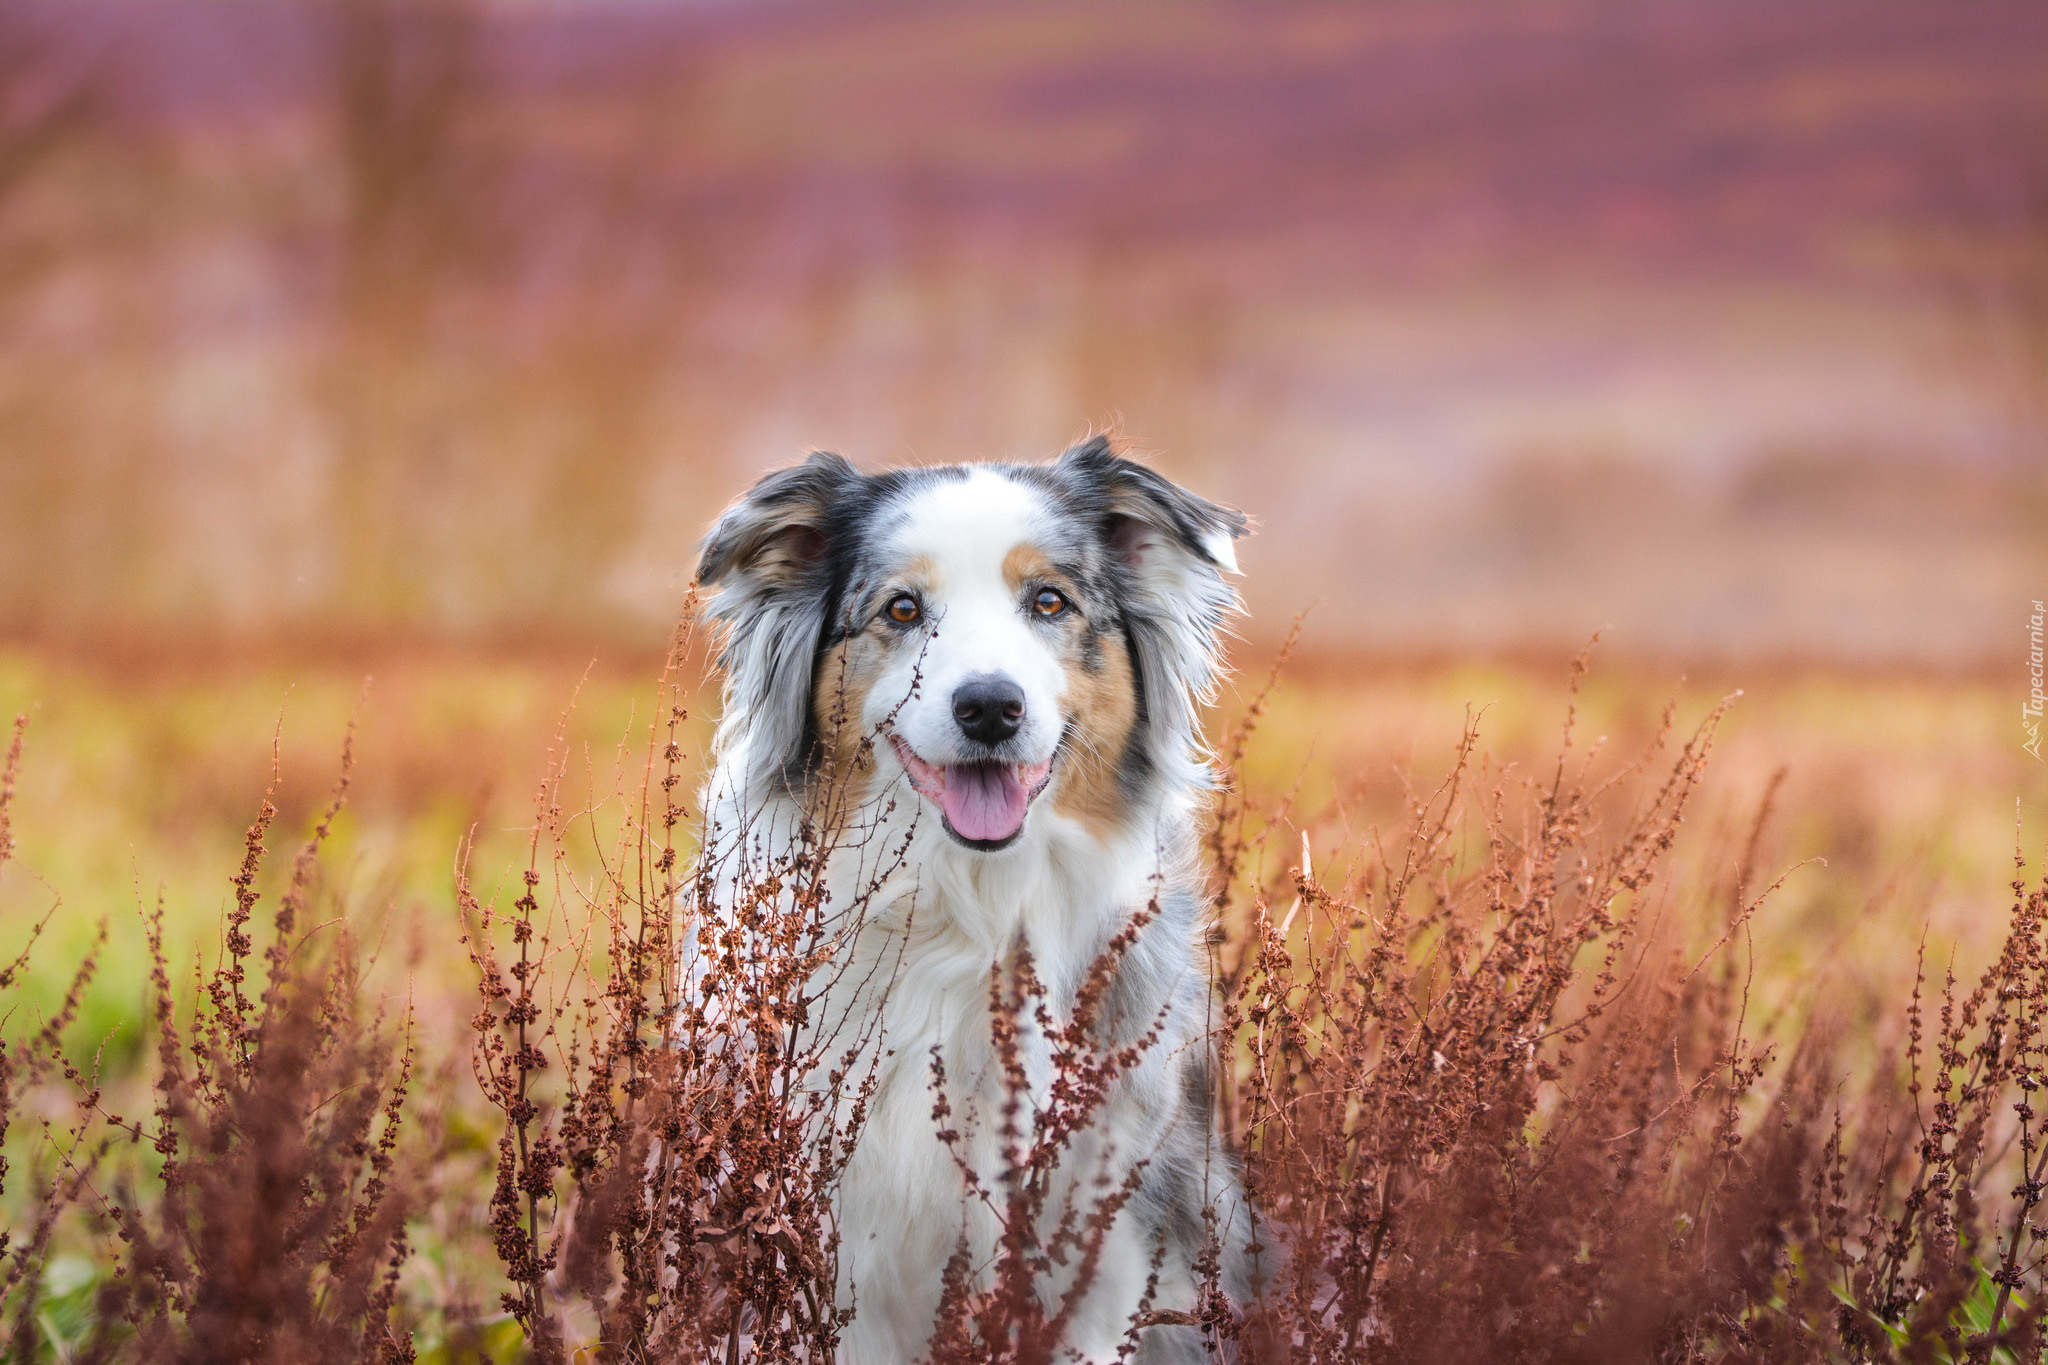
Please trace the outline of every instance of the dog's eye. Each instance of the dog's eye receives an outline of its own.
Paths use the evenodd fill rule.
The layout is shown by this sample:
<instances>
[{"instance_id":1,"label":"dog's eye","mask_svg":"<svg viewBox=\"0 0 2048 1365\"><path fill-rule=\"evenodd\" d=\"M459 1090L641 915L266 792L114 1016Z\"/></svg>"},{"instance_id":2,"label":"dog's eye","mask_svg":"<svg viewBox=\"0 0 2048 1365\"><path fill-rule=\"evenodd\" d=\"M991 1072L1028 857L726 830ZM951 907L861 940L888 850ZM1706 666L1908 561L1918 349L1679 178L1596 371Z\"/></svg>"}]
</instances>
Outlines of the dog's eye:
<instances>
[{"instance_id":1,"label":"dog's eye","mask_svg":"<svg viewBox=\"0 0 2048 1365\"><path fill-rule=\"evenodd\" d=\"M908 594L903 594L892 599L885 610L890 619L900 624L908 624L917 621L921 614L921 608L916 598Z\"/></svg>"},{"instance_id":2,"label":"dog's eye","mask_svg":"<svg viewBox=\"0 0 2048 1365\"><path fill-rule=\"evenodd\" d=\"M1045 588L1039 591L1032 604L1036 613L1044 617L1054 617L1066 610L1068 606L1067 600L1057 589Z\"/></svg>"}]
</instances>

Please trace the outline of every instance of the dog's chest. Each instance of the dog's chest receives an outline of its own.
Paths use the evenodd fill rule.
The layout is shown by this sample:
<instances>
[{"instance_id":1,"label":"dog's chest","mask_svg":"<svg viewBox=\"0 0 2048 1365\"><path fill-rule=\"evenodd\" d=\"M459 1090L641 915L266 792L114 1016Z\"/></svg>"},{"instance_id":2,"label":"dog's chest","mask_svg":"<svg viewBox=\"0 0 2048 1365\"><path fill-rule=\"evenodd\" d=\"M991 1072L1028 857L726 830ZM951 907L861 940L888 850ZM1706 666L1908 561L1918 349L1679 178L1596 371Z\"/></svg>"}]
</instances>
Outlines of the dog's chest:
<instances>
[{"instance_id":1,"label":"dog's chest","mask_svg":"<svg viewBox=\"0 0 2048 1365\"><path fill-rule=\"evenodd\" d=\"M1089 972L1118 930L1157 893L1152 879L1131 871L1127 852L1054 830L1040 846L1001 861L939 845L922 849L867 902L851 970L840 977L865 983L852 1010L881 1045L876 1113L913 1109L927 1130L942 1068L948 1094L992 1123L1004 1089L1024 1078L1035 1092L1049 1083L1049 1034L1065 1028ZM1006 1076L998 1038L1013 1040L1012 1072Z\"/></svg>"}]
</instances>

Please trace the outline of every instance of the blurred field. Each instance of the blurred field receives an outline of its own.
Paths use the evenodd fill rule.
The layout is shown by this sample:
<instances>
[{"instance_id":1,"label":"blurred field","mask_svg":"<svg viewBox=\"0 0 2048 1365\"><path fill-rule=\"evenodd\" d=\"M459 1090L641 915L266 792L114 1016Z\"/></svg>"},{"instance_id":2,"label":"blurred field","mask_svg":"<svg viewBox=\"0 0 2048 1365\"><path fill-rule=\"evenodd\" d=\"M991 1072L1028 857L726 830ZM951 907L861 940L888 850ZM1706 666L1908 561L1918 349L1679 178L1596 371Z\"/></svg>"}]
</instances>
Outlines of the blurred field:
<instances>
[{"instance_id":1,"label":"blurred field","mask_svg":"<svg viewBox=\"0 0 2048 1365\"><path fill-rule=\"evenodd\" d=\"M379 992L411 996L446 1027L460 1023L472 972L457 943L452 874L461 840L475 830L474 872L484 892L507 886L526 859L536 793L566 714L569 810L601 805L595 828L613 827L617 794L636 785L659 662L634 655L403 653L316 662L252 655L154 665L15 650L0 657L0 709L32 717L14 820L18 863L0 883L0 919L18 939L33 915L62 902L21 1000L48 1008L103 916L113 941L78 1028L116 1078L143 1060L144 965L138 903L163 893L173 951L212 963L244 834L269 784L273 736L281 751L276 850L298 838L332 785L349 716L360 705L353 790L326 861L331 887L351 909L353 932L382 959L370 978ZM2000 924L2017 832L2035 862L2048 838L2048 774L2018 748L2011 687L1999 680L1937 675L1878 678L1809 668L1696 676L1602 660L1597 654L1579 706L1578 743L1605 739L1604 767L1645 749L1669 698L1685 732L1727 691L1743 690L1724 724L1675 880L1695 892L1733 873L1700 858L1740 842L1775 774L1784 771L1758 864L1769 876L1804 860L1757 922L1758 967L1780 1005L1798 1010L1818 987L1851 1016L1896 992L1898 970L1924 930L1932 959L1977 963ZM1496 664L1318 660L1313 654L1291 663L1250 748L1246 784L1268 801L1291 795L1293 814L1324 848L1401 825L1408 792L1427 792L1448 765L1467 707L1483 709L1481 752L1498 771L1536 782L1551 776L1564 713L1565 660ZM1265 675L1267 659L1250 651L1214 719L1221 734ZM1299 860L1292 827L1269 841L1273 873ZM595 848L586 834L569 841L584 856Z\"/></svg>"},{"instance_id":2,"label":"blurred field","mask_svg":"<svg viewBox=\"0 0 2048 1365\"><path fill-rule=\"evenodd\" d=\"M1167 470L1258 518L1246 585L1264 631L1315 599L1330 644L1363 651L1564 649L1609 622L1621 648L1675 656L1972 665L2006 658L2019 609L2040 587L2048 175L2048 26L2031 3L1365 5L928 6L502 5L456 0L78 6L11 0L0 23L0 625L10 637L408 631L479 639L546 631L657 646L708 518L754 477L819 445L863 463L1050 456L1085 427L1114 424Z\"/></svg>"}]
</instances>

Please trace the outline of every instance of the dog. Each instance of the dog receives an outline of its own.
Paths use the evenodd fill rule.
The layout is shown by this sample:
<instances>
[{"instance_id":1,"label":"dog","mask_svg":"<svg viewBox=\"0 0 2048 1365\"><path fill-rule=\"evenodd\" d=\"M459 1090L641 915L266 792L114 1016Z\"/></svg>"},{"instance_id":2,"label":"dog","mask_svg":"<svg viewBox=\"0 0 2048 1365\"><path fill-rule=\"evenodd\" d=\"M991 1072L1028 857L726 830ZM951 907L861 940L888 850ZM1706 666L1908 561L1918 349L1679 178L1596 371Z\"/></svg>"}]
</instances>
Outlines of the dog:
<instances>
[{"instance_id":1,"label":"dog","mask_svg":"<svg viewBox=\"0 0 2048 1365\"><path fill-rule=\"evenodd\" d=\"M861 835L823 856L834 906L860 905L818 1016L866 1043L873 1077L862 1130L836 1187L840 1304L855 1311L839 1347L847 1365L907 1365L927 1349L951 1266L986 1271L1003 1231L994 1191L1003 1166L1004 1075L992 1033L991 983L1027 956L1051 1019L1068 1019L1098 959L1108 966L1096 1025L1105 1049L1139 1046L1063 1156L1047 1217L1129 1187L1087 1276L1057 1269L1042 1294L1074 1297L1062 1359L1174 1362L1209 1358L1194 1312L1204 1276L1231 1297L1251 1292L1256 1244L1239 1182L1212 1115L1212 989L1202 945L1207 904L1196 830L1213 780L1197 721L1219 675L1220 638L1239 601L1228 580L1247 518L1179 487L1095 437L1046 464L970 464L866 474L826 453L767 476L721 516L704 542L698 576L719 631L725 696L703 799L714 866L816 836L818 793L831 784ZM1032 1086L1046 1084L1046 1041L1024 1017ZM934 1119L936 1058L954 1134Z\"/></svg>"}]
</instances>

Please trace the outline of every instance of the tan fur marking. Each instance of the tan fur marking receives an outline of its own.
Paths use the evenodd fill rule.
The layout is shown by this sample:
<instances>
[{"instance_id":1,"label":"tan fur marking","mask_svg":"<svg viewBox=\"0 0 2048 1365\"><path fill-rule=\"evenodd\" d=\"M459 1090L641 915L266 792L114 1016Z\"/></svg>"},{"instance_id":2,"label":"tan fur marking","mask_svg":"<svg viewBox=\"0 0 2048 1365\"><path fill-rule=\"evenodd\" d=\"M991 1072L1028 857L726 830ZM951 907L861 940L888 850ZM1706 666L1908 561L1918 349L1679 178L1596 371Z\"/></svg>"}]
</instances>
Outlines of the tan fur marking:
<instances>
[{"instance_id":1,"label":"tan fur marking","mask_svg":"<svg viewBox=\"0 0 2048 1365\"><path fill-rule=\"evenodd\" d=\"M863 803L870 791L876 763L862 717L866 701L880 671L882 653L862 635L833 645L821 662L812 700L820 741L826 748L813 799L842 812Z\"/></svg>"},{"instance_id":2,"label":"tan fur marking","mask_svg":"<svg viewBox=\"0 0 2048 1365\"><path fill-rule=\"evenodd\" d=\"M935 564L927 556L917 555L906 561L901 568L900 577L908 585L929 591L936 586L939 578Z\"/></svg>"},{"instance_id":3,"label":"tan fur marking","mask_svg":"<svg viewBox=\"0 0 2048 1365\"><path fill-rule=\"evenodd\" d=\"M1005 581L1013 593L1020 593L1026 583L1051 581L1064 582L1052 564L1037 547L1028 543L1020 543L1010 550L1004 559L1002 570Z\"/></svg>"},{"instance_id":4,"label":"tan fur marking","mask_svg":"<svg viewBox=\"0 0 2048 1365\"><path fill-rule=\"evenodd\" d=\"M819 737L827 750L812 799L844 815L865 802L872 791L876 762L873 750L876 739L864 726L866 702L887 660L887 646L875 633L883 628L872 624L830 648L820 662L812 701ZM929 592L936 583L936 569L927 557L918 556L904 563L899 577L904 586ZM814 811L814 815L826 817L828 812Z\"/></svg>"},{"instance_id":5,"label":"tan fur marking","mask_svg":"<svg viewBox=\"0 0 2048 1365\"><path fill-rule=\"evenodd\" d=\"M1056 780L1053 808L1063 815L1076 820L1099 838L1107 836L1124 820L1125 803L1117 772L1136 719L1135 679L1126 648L1120 639L1104 639L1102 668L1091 674L1080 666L1078 638L1067 662L1068 691L1063 705L1072 727Z\"/></svg>"},{"instance_id":6,"label":"tan fur marking","mask_svg":"<svg viewBox=\"0 0 2048 1365\"><path fill-rule=\"evenodd\" d=\"M1136 718L1135 680L1125 648L1119 639L1102 640L1102 666L1092 674L1081 666L1081 633L1070 631L1065 665L1068 687L1062 706L1071 729L1056 779L1054 810L1079 822L1097 837L1105 837L1121 823L1126 810L1117 771ZM1001 569L1011 592L1020 594L1030 584L1053 584L1068 590L1067 580L1037 546L1021 542L1007 553Z\"/></svg>"}]
</instances>

